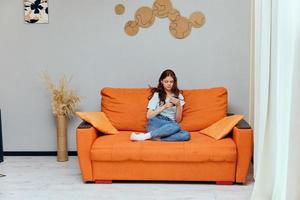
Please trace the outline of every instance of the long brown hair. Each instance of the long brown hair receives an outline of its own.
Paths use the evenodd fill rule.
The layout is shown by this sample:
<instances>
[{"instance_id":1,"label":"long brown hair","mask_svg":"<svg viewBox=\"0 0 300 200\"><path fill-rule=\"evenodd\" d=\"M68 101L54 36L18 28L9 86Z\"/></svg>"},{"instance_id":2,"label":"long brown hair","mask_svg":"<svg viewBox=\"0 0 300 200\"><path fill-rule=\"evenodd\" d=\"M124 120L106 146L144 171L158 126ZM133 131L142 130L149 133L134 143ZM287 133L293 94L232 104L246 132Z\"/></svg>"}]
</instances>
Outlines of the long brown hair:
<instances>
[{"instance_id":1,"label":"long brown hair","mask_svg":"<svg viewBox=\"0 0 300 200\"><path fill-rule=\"evenodd\" d=\"M171 90L171 91L174 95L174 96L178 98L179 94L180 94L180 90L178 89L177 82L177 78L175 74L172 70L168 69L164 71L163 71L159 78L157 87L150 87L151 89L151 95L147 98L150 99L153 97L153 96L155 92L157 92L159 96L159 104L161 105L165 104L166 97L167 95L164 88L162 83L161 83L166 77L170 76L172 77L174 81L173 86Z\"/></svg>"}]
</instances>

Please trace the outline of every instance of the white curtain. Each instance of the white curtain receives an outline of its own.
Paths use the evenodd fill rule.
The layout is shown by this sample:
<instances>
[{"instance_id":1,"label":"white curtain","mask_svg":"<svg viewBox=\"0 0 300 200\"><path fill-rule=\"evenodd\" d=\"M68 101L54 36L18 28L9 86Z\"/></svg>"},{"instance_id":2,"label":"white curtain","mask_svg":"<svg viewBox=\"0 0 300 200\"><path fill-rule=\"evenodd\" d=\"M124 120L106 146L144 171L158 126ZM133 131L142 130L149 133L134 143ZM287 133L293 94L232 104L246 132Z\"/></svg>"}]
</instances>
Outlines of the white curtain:
<instances>
[{"instance_id":1,"label":"white curtain","mask_svg":"<svg viewBox=\"0 0 300 200\"><path fill-rule=\"evenodd\" d=\"M252 197L253 200L267 200L271 199L278 200L300 200L300 134L300 58L300 0L254 0L254 58L253 62L254 72L254 172L255 182Z\"/></svg>"}]
</instances>

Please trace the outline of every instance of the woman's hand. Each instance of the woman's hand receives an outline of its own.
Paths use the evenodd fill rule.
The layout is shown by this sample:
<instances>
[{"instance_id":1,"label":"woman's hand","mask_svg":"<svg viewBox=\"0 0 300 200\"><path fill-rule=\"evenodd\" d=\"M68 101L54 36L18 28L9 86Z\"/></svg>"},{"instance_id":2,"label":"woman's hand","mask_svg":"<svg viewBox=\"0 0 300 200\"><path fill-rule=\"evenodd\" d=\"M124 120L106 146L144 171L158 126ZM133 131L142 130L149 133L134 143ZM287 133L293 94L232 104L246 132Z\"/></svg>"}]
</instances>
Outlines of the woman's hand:
<instances>
[{"instance_id":1,"label":"woman's hand","mask_svg":"<svg viewBox=\"0 0 300 200\"><path fill-rule=\"evenodd\" d=\"M180 100L176 98L172 97L174 98L171 98L170 103L174 104L176 107L180 106Z\"/></svg>"},{"instance_id":2,"label":"woman's hand","mask_svg":"<svg viewBox=\"0 0 300 200\"><path fill-rule=\"evenodd\" d=\"M170 103L167 103L162 106L164 106L164 110L165 109L173 107L173 103L169 102Z\"/></svg>"}]
</instances>

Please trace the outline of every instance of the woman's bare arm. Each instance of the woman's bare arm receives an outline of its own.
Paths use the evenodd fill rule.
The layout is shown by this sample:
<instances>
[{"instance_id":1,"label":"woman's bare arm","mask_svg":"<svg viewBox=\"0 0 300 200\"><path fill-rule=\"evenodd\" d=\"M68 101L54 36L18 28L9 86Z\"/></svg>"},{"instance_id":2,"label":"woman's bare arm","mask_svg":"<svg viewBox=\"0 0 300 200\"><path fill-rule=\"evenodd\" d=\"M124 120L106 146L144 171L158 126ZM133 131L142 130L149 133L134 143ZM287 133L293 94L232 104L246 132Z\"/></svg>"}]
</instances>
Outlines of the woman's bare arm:
<instances>
[{"instance_id":1,"label":"woman's bare arm","mask_svg":"<svg viewBox=\"0 0 300 200\"><path fill-rule=\"evenodd\" d=\"M169 101L172 103L176 106L176 114L175 118L178 124L182 119L182 107L180 103L180 100L177 98L173 98Z\"/></svg>"},{"instance_id":2,"label":"woman's bare arm","mask_svg":"<svg viewBox=\"0 0 300 200\"><path fill-rule=\"evenodd\" d=\"M176 105L176 120L178 124L182 119L182 107L179 103L179 105Z\"/></svg>"}]
</instances>

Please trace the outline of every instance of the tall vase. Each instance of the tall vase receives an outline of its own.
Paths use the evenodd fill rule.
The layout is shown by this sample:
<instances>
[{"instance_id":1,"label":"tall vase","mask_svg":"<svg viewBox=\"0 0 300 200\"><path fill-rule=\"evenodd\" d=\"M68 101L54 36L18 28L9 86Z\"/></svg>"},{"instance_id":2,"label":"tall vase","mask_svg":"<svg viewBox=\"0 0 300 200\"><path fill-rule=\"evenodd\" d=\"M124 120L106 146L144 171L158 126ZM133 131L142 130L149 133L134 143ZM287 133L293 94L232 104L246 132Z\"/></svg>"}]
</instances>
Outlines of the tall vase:
<instances>
[{"instance_id":1,"label":"tall vase","mask_svg":"<svg viewBox=\"0 0 300 200\"><path fill-rule=\"evenodd\" d=\"M57 161L61 162L69 160L68 159L67 140L67 127L68 123L67 116L65 115L57 115L56 119L57 121Z\"/></svg>"}]
</instances>

